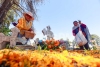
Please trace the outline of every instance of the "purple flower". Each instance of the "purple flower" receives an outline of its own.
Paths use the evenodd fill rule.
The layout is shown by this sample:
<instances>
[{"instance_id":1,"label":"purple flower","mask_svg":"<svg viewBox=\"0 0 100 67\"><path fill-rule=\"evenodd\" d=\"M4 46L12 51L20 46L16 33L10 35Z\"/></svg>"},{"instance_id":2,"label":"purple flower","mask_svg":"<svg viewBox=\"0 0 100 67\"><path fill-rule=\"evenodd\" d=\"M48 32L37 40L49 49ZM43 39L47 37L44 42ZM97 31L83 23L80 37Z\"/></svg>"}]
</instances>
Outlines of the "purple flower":
<instances>
[{"instance_id":1,"label":"purple flower","mask_svg":"<svg viewBox=\"0 0 100 67\"><path fill-rule=\"evenodd\" d=\"M65 42L62 40L59 41L61 45L62 44Z\"/></svg>"}]
</instances>

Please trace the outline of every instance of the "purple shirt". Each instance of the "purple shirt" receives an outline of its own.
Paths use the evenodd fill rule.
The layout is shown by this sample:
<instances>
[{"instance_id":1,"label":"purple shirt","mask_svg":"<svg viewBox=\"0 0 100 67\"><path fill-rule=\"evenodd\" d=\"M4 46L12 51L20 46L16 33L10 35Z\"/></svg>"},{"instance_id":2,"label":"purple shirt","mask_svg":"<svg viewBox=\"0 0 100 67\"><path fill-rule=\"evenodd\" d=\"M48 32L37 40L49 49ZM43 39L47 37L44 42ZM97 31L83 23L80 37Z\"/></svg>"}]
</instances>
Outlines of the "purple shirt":
<instances>
[{"instance_id":1,"label":"purple shirt","mask_svg":"<svg viewBox=\"0 0 100 67\"><path fill-rule=\"evenodd\" d=\"M81 30L84 34L85 35L86 35L85 28L86 30L86 25L85 24L81 24L80 26ZM79 27L77 27L77 28L72 31L72 32L74 35L75 36L79 31Z\"/></svg>"}]
</instances>

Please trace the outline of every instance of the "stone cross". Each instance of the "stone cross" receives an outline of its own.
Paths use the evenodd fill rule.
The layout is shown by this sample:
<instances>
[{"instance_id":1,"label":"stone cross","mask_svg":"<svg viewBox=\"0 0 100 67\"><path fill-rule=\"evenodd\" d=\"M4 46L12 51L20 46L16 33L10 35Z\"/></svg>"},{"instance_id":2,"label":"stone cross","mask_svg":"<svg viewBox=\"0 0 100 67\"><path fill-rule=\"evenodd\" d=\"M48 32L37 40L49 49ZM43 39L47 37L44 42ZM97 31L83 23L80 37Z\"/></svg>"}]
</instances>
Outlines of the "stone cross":
<instances>
[{"instance_id":1,"label":"stone cross","mask_svg":"<svg viewBox=\"0 0 100 67\"><path fill-rule=\"evenodd\" d=\"M54 35L52 31L51 30L50 26L47 26L47 29L44 28L42 31L43 34L47 36L47 40L49 40L55 37L54 36Z\"/></svg>"},{"instance_id":2,"label":"stone cross","mask_svg":"<svg viewBox=\"0 0 100 67\"><path fill-rule=\"evenodd\" d=\"M6 36L2 33L0 33L0 49L4 48L5 45L3 45L7 42L10 42L10 47L14 47L16 44L16 42L18 42L17 36L19 31L19 29L15 27L11 29L12 32L11 36Z\"/></svg>"}]
</instances>

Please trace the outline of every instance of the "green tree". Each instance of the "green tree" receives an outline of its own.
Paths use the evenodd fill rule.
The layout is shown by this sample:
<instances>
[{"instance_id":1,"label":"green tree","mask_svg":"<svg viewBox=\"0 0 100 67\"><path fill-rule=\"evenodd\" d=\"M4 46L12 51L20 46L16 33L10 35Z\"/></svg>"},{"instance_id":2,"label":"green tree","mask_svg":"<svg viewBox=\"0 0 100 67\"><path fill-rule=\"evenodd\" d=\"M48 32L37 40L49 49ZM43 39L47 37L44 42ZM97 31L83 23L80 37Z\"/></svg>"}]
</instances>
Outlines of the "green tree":
<instances>
[{"instance_id":1,"label":"green tree","mask_svg":"<svg viewBox=\"0 0 100 67\"><path fill-rule=\"evenodd\" d=\"M9 12L8 14L9 10L12 10L13 14L14 12L20 16L21 13L22 15L22 12L27 11L25 10L30 11L33 13L35 19L37 17L36 12L36 5L38 5L40 1L41 2L43 1L41 0L0 0L0 25L2 25L6 19L12 19L10 15L9 17Z\"/></svg>"},{"instance_id":2,"label":"green tree","mask_svg":"<svg viewBox=\"0 0 100 67\"><path fill-rule=\"evenodd\" d=\"M14 19L14 15L17 15L11 10L9 10L6 16L4 21L1 25L0 28L0 32L1 32L6 35L9 36L10 34L10 28L9 30L10 22L16 21Z\"/></svg>"},{"instance_id":3,"label":"green tree","mask_svg":"<svg viewBox=\"0 0 100 67\"><path fill-rule=\"evenodd\" d=\"M15 21L14 16L17 14L13 12L15 11L9 10L5 18L5 19L1 25L2 26L0 28L4 27L9 28L10 24L10 23Z\"/></svg>"},{"instance_id":4,"label":"green tree","mask_svg":"<svg viewBox=\"0 0 100 67\"><path fill-rule=\"evenodd\" d=\"M7 36L9 36L11 31L10 30L10 29L5 26L1 28L0 31L1 32Z\"/></svg>"},{"instance_id":5,"label":"green tree","mask_svg":"<svg viewBox=\"0 0 100 67\"><path fill-rule=\"evenodd\" d=\"M60 40L64 40L62 37Z\"/></svg>"},{"instance_id":6,"label":"green tree","mask_svg":"<svg viewBox=\"0 0 100 67\"><path fill-rule=\"evenodd\" d=\"M100 45L100 37L99 36L95 34L91 34L91 39L96 41L97 45Z\"/></svg>"}]
</instances>

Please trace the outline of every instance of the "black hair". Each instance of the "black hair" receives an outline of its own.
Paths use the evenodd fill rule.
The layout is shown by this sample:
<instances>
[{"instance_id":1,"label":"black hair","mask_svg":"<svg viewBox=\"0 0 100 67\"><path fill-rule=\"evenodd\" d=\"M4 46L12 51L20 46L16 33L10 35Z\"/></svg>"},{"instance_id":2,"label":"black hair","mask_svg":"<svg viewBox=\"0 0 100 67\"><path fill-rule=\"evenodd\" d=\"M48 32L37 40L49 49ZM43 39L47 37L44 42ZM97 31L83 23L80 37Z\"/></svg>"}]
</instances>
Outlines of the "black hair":
<instances>
[{"instance_id":1,"label":"black hair","mask_svg":"<svg viewBox=\"0 0 100 67\"><path fill-rule=\"evenodd\" d=\"M78 22L81 22L81 20L78 20Z\"/></svg>"},{"instance_id":2,"label":"black hair","mask_svg":"<svg viewBox=\"0 0 100 67\"><path fill-rule=\"evenodd\" d=\"M77 22L78 21L74 21L73 23Z\"/></svg>"}]
</instances>

